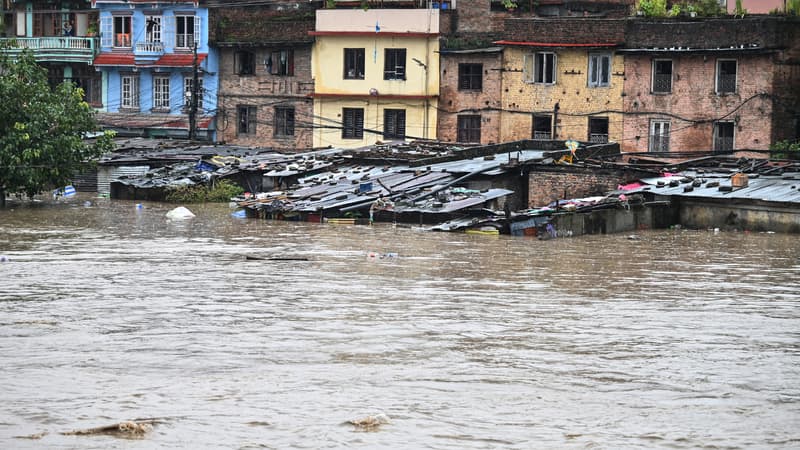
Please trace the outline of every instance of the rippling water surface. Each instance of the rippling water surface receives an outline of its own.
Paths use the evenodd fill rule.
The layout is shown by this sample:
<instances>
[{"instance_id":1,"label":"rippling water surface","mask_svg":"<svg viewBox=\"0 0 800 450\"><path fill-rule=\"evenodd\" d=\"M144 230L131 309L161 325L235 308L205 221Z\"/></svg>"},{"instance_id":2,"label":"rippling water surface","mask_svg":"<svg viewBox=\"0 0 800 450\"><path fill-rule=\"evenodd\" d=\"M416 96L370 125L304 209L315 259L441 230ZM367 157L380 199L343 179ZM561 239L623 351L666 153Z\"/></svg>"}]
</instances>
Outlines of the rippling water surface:
<instances>
[{"instance_id":1,"label":"rippling water surface","mask_svg":"<svg viewBox=\"0 0 800 450\"><path fill-rule=\"evenodd\" d=\"M227 205L192 206L196 219L170 223L164 216L171 206L102 200L90 209L75 201L0 211L0 252L10 259L0 266L0 448L629 448L800 448L800 240L797 236L676 230L638 233L639 240L624 235L579 237L545 242L524 238L428 233L409 228L343 226L233 219ZM159 418L152 432L141 439L61 435L66 431L96 427L138 418ZM346 421L386 413L391 422L373 431L359 431ZM245 256L290 257L308 261L248 260ZM368 258L368 253L399 253L397 258Z\"/></svg>"}]
</instances>

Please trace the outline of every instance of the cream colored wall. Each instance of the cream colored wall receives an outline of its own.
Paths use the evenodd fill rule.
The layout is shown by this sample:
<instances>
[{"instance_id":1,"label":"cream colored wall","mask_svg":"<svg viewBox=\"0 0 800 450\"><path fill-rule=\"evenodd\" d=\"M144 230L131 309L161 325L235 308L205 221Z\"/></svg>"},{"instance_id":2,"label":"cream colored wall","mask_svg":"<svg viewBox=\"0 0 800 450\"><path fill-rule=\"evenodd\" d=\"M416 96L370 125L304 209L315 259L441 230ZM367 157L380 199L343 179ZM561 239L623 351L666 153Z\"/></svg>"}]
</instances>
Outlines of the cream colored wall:
<instances>
[{"instance_id":1,"label":"cream colored wall","mask_svg":"<svg viewBox=\"0 0 800 450\"><path fill-rule=\"evenodd\" d=\"M613 55L609 87L588 87L589 53L606 53L610 51L578 49L556 49L552 50L509 47L504 52L503 88L502 97L503 111L501 124L501 141L510 141L530 138L532 130L532 113L553 114L554 104L559 103L558 123L556 125L558 139L588 140L588 116L595 113L599 117L607 117L609 122L609 140L618 142L622 139L623 121L622 114L608 111L622 111L622 95L624 72L624 58L620 55ZM550 85L529 83L525 82L523 73L524 55L531 55L537 51L551 51L557 54L556 71L556 84Z\"/></svg>"},{"instance_id":2,"label":"cream colored wall","mask_svg":"<svg viewBox=\"0 0 800 450\"><path fill-rule=\"evenodd\" d=\"M312 70L315 76L315 93L369 95L371 89L377 89L380 95L438 95L439 79L439 60L438 56L439 44L437 37L406 38L375 35L374 39L360 36L317 36L312 55ZM384 80L384 51L388 48L406 48L406 80ZM345 48L365 48L365 76L363 80L344 79L344 52ZM419 60L425 67L416 63L413 58Z\"/></svg>"},{"instance_id":3,"label":"cream colored wall","mask_svg":"<svg viewBox=\"0 0 800 450\"><path fill-rule=\"evenodd\" d=\"M423 138L435 138L437 116L436 112L437 104L435 99L428 101L427 117L425 113L426 109L424 100L398 100L382 99L378 96L362 98L315 98L314 105L315 123L316 123L313 146L320 147L356 148L374 144L382 139L384 109L404 109L406 113L406 133L407 139ZM364 125L365 131L362 139L342 139L342 108L364 108ZM427 119L427 128L425 125Z\"/></svg>"},{"instance_id":4,"label":"cream colored wall","mask_svg":"<svg viewBox=\"0 0 800 450\"><path fill-rule=\"evenodd\" d=\"M382 32L392 32L439 33L439 9L384 9L378 8L376 9L320 9L316 11L316 31L376 32L376 23Z\"/></svg>"}]
</instances>

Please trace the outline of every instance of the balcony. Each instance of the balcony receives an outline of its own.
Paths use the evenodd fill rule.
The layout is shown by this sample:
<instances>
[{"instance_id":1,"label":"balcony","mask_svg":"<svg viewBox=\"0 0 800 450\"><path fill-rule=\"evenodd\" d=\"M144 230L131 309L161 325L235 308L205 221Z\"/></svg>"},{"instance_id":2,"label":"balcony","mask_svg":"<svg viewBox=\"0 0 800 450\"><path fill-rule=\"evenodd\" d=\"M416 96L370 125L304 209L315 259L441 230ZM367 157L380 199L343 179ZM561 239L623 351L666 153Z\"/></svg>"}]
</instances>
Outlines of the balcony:
<instances>
[{"instance_id":1,"label":"balcony","mask_svg":"<svg viewBox=\"0 0 800 450\"><path fill-rule=\"evenodd\" d=\"M164 53L164 46L162 42L158 41L152 42L137 42L135 48L135 54L147 54L160 55Z\"/></svg>"},{"instance_id":2,"label":"balcony","mask_svg":"<svg viewBox=\"0 0 800 450\"><path fill-rule=\"evenodd\" d=\"M38 62L66 62L91 63L97 52L98 46L97 38L91 37L51 37L0 38L0 47L5 47L4 51L12 57L16 57L26 49L30 50Z\"/></svg>"}]
</instances>

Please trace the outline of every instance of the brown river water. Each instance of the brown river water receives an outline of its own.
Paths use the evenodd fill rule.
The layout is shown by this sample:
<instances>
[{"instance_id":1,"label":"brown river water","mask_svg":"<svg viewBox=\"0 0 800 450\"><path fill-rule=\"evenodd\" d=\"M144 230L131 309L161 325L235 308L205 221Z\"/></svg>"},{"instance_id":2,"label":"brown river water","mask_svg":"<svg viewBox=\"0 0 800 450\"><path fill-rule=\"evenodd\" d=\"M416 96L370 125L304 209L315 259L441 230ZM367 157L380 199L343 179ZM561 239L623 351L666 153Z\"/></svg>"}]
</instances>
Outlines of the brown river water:
<instances>
[{"instance_id":1,"label":"brown river water","mask_svg":"<svg viewBox=\"0 0 800 450\"><path fill-rule=\"evenodd\" d=\"M198 217L184 221L165 220L171 205L92 199L92 208L81 197L0 211L0 274L0 448L148 449L153 448L418 448L422 449L643 448L800 448L800 236L682 230L648 231L630 235L590 236L544 241L520 237L432 233L382 223L372 227L234 219L227 204L188 206ZM61 433L139 418L158 419L150 432L137 440L105 435L78 436ZM347 422L385 413L389 423L365 431ZM307 260L250 260L246 255ZM398 256L369 258L371 252Z\"/></svg>"}]
</instances>

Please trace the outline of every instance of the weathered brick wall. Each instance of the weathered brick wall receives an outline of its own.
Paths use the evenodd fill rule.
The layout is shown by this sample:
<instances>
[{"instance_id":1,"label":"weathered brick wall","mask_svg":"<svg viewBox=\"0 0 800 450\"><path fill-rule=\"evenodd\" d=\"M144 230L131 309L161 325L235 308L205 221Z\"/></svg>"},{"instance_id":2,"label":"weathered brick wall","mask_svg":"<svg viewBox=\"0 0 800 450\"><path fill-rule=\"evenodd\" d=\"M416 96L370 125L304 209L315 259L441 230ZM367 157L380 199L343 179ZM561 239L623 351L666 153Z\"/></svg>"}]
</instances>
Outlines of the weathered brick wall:
<instances>
[{"instance_id":1,"label":"weathered brick wall","mask_svg":"<svg viewBox=\"0 0 800 450\"><path fill-rule=\"evenodd\" d=\"M441 53L440 58L441 69L440 84L440 101L438 114L437 135L439 140L450 142L455 142L457 137L457 119L459 114L480 114L482 119L481 136L481 143L488 144L500 142L500 114L498 110L501 106L500 96L501 76L500 71L502 56L500 52L492 53L469 53L465 54ZM459 67L460 63L479 63L483 65L482 91L463 91L458 89Z\"/></svg>"},{"instance_id":2,"label":"weathered brick wall","mask_svg":"<svg viewBox=\"0 0 800 450\"><path fill-rule=\"evenodd\" d=\"M611 49L563 49L507 47L504 53L502 91L502 102L504 110L502 118L501 140L506 141L532 138L532 113L547 114L552 115L555 105L559 104L559 114L555 125L558 139L572 139L583 141L588 139L588 116L607 117L609 122L609 140L618 142L622 137L623 118L621 112L622 100L624 61L621 55L613 55L609 87L588 87L588 57L591 52L611 52ZM531 55L536 51L554 51L557 55L556 84L552 85L528 83L524 79L523 67L525 55Z\"/></svg>"},{"instance_id":3,"label":"weathered brick wall","mask_svg":"<svg viewBox=\"0 0 800 450\"><path fill-rule=\"evenodd\" d=\"M769 146L772 130L771 122L775 66L771 55L765 54L720 52L702 55L672 52L661 54L627 54L625 60L624 106L625 114L622 147L623 152L648 152L650 123L652 119L670 119L670 151L708 151L713 147L712 122L716 120L735 120L735 148L748 149L765 149ZM716 70L718 57L738 60L737 93L720 95L716 93ZM651 94L652 62L654 58L664 58L673 60L673 75L672 94Z\"/></svg>"},{"instance_id":4,"label":"weathered brick wall","mask_svg":"<svg viewBox=\"0 0 800 450\"><path fill-rule=\"evenodd\" d=\"M209 28L210 40L212 44L230 43L244 43L259 44L280 42L300 44L313 42L307 33L315 28L315 13L312 5L305 5L300 3L301 7L294 9L298 2L286 2L289 6L279 7L259 6L211 8L209 15Z\"/></svg>"},{"instance_id":5,"label":"weathered brick wall","mask_svg":"<svg viewBox=\"0 0 800 450\"><path fill-rule=\"evenodd\" d=\"M528 201L528 207L536 207L545 206L557 200L603 195L632 179L636 179L636 175L620 171L598 170L588 168L574 167L564 168L541 166L530 171L528 181L529 190Z\"/></svg>"},{"instance_id":6,"label":"weathered brick wall","mask_svg":"<svg viewBox=\"0 0 800 450\"><path fill-rule=\"evenodd\" d=\"M784 41L781 24L786 19L770 16L750 16L743 19L730 19L726 18L695 20L665 19L658 20L646 19L632 19L627 21L625 40L627 48L657 48L680 47L705 48L727 48L733 45L743 45L756 44L764 48L778 48Z\"/></svg>"},{"instance_id":7,"label":"weathered brick wall","mask_svg":"<svg viewBox=\"0 0 800 450\"><path fill-rule=\"evenodd\" d=\"M505 30L504 39L508 40L547 43L576 44L599 43L622 43L625 39L625 19L564 18L548 18L544 19L530 18L514 18L505 21Z\"/></svg>"},{"instance_id":8,"label":"weathered brick wall","mask_svg":"<svg viewBox=\"0 0 800 450\"><path fill-rule=\"evenodd\" d=\"M287 151L302 151L311 148L313 133L311 126L313 114L312 100L307 95L313 92L313 81L311 77L311 47L294 47L294 76L279 76L268 74L263 62L271 52L282 47L248 47L247 49L255 53L256 67L254 76L241 76L235 73L234 60L235 48L222 48L220 52L220 81L218 127L218 139L230 144L269 147ZM274 106L290 106L295 108L295 133L293 137L274 137ZM257 106L256 135L239 135L237 127L237 109L239 105Z\"/></svg>"}]
</instances>

